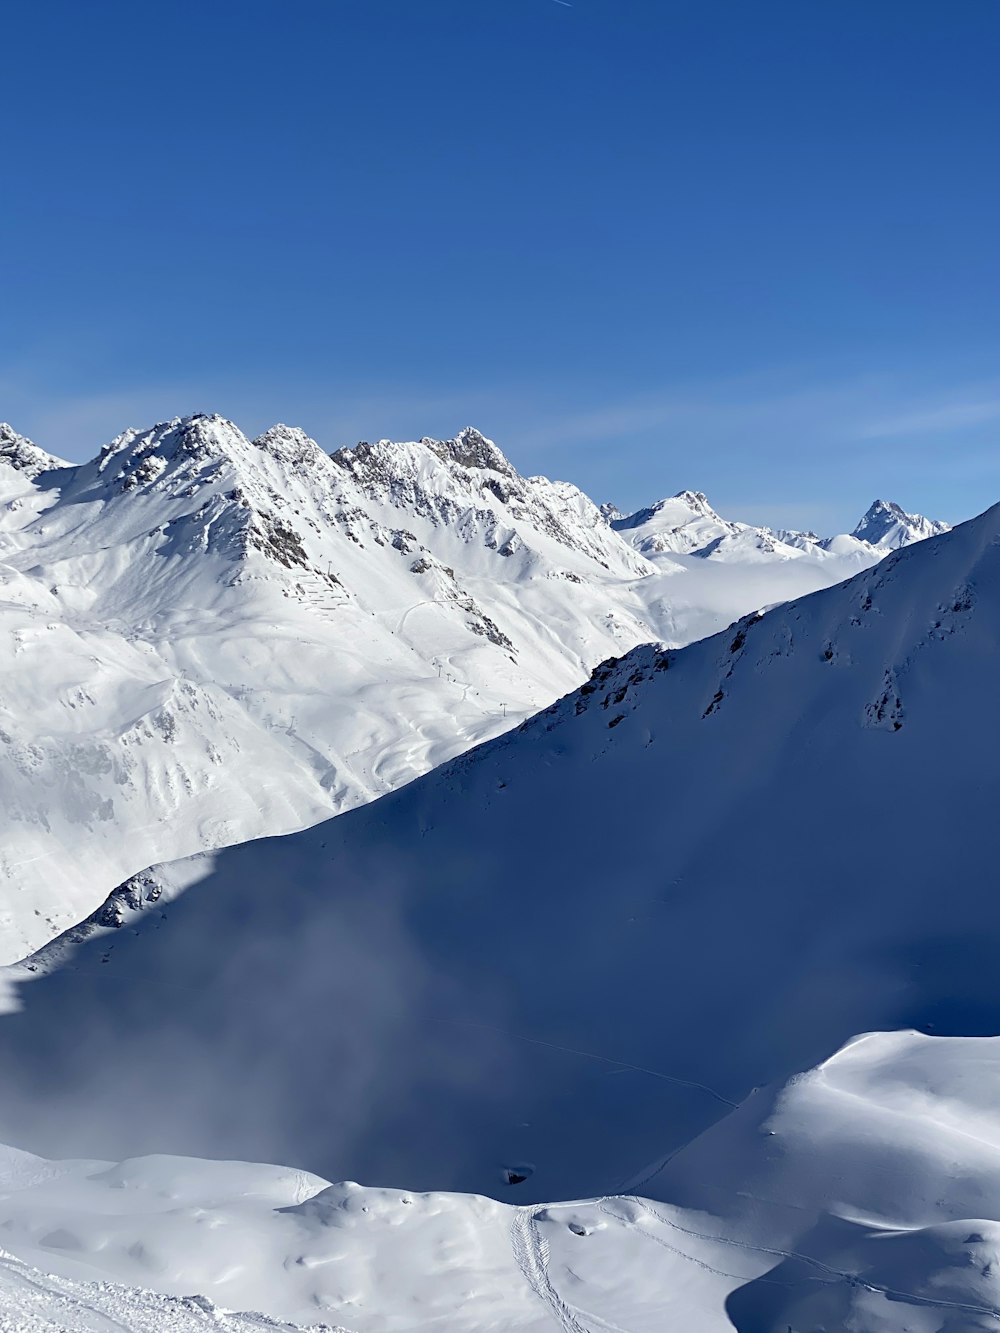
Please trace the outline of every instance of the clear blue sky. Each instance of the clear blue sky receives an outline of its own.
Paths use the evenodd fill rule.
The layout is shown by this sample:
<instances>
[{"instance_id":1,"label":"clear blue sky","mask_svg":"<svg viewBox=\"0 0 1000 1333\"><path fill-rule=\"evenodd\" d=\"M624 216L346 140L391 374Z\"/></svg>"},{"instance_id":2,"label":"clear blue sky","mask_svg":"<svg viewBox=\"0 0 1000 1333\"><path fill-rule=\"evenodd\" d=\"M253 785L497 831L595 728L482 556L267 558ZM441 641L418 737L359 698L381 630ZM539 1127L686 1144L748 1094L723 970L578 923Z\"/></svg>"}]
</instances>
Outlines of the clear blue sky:
<instances>
[{"instance_id":1,"label":"clear blue sky","mask_svg":"<svg viewBox=\"0 0 1000 1333\"><path fill-rule=\"evenodd\" d=\"M842 529L875 494L954 520L1000 499L1000 8L997 0L425 0L23 0L4 9L0 415L50 449L81 459L123 427L190 411L221 410L251 432L277 419L304 426L328 448L363 438L446 435L470 421L495 437L521 469L566 477L626 508L691 485L734 516Z\"/></svg>"}]
</instances>

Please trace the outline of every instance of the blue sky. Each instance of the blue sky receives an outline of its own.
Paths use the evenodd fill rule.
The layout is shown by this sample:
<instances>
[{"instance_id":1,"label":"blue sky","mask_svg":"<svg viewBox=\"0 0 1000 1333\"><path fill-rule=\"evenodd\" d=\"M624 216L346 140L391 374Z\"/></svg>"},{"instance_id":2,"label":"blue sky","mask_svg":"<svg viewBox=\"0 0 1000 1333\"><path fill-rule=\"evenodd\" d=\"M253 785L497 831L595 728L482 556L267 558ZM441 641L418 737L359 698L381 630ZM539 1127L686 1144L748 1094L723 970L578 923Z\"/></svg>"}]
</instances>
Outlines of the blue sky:
<instances>
[{"instance_id":1,"label":"blue sky","mask_svg":"<svg viewBox=\"0 0 1000 1333\"><path fill-rule=\"evenodd\" d=\"M848 527L876 493L953 521L1000 499L1000 5L994 0L573 0L170 0L170 4L36 0L4 10L3 263L0 269L0 415L53 451L82 459L123 427L192 411L222 411L251 432L277 419L302 425L328 448L365 438L446 435L471 422L495 438L522 470L563 476L627 508L690 485L733 516L828 529Z\"/></svg>"}]
</instances>

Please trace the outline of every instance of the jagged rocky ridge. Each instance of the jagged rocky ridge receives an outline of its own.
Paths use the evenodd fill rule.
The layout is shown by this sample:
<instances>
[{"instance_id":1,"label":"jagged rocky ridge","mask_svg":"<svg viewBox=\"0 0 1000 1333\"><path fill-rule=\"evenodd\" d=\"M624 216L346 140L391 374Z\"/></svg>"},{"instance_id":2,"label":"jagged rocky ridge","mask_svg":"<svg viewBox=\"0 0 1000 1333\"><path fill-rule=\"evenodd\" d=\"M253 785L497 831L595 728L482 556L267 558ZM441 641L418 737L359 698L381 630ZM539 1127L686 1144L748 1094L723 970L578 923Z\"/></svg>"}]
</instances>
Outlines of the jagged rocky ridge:
<instances>
[{"instance_id":1,"label":"jagged rocky ridge","mask_svg":"<svg viewBox=\"0 0 1000 1333\"><path fill-rule=\"evenodd\" d=\"M835 581L883 552L860 541L846 554L746 543L747 559L725 547L752 531L732 523L711 537L711 510L699 500L708 542L646 557L637 526L612 524L575 486L519 475L495 444L469 428L451 440L364 444L329 455L301 430L277 425L252 441L222 417L200 415L123 433L90 462L70 467L4 427L0 439L0 789L8 823L0 848L0 959L21 956L93 910L114 887L150 863L302 826L377 796L535 711L585 679L595 662L648 640L684 644L752 609Z\"/></svg>"}]
</instances>

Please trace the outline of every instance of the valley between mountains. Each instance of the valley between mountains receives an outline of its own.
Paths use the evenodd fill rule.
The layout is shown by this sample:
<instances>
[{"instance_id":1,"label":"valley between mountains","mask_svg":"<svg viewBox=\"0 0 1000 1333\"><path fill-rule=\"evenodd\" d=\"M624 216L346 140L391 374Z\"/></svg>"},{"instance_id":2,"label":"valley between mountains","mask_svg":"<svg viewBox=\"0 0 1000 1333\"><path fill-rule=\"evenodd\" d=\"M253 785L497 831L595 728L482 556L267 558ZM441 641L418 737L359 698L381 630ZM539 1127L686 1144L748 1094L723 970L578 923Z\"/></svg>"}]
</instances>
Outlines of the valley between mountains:
<instances>
[{"instance_id":1,"label":"valley between mountains","mask_svg":"<svg viewBox=\"0 0 1000 1333\"><path fill-rule=\"evenodd\" d=\"M483 435L359 446L333 455L282 426L251 442L223 419L197 417L121 436L92 463L67 468L10 432L3 439L4 802L8 809L0 1096L0 1328L21 1331L307 1328L369 1333L661 1333L964 1333L1000 1322L1000 1005L993 979L1000 929L994 898L1000 506L952 530L878 501L850 536L770 531L723 519L694 491L625 516L566 485L522 476Z\"/></svg>"},{"instance_id":2,"label":"valley between mountains","mask_svg":"<svg viewBox=\"0 0 1000 1333\"><path fill-rule=\"evenodd\" d=\"M689 492L625 519L609 518L573 485L520 476L496 446L472 429L448 441L363 444L330 456L301 431L277 425L252 442L222 417L197 416L123 433L87 464L66 466L5 426L0 429L0 790L7 823L0 853L0 961L14 961L94 910L117 885L149 864L302 827L377 797L529 716L584 681L598 662L652 639L675 647L716 630L749 610L832 583L936 528L885 503L872 506L863 538L771 533L718 518L701 494Z\"/></svg>"}]
</instances>

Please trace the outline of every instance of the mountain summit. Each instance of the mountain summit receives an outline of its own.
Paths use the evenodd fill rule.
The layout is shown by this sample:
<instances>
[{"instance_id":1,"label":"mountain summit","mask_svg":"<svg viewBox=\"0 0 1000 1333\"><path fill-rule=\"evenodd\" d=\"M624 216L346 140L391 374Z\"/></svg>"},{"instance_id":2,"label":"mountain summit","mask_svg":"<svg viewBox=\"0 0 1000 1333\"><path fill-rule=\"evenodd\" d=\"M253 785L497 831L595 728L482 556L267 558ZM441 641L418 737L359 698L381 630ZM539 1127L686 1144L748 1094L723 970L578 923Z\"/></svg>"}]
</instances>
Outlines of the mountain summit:
<instances>
[{"instance_id":1,"label":"mountain summit","mask_svg":"<svg viewBox=\"0 0 1000 1333\"><path fill-rule=\"evenodd\" d=\"M894 502L876 499L850 535L882 549L895 549L949 531L950 525L942 521L930 520L921 515L909 514Z\"/></svg>"},{"instance_id":2,"label":"mountain summit","mask_svg":"<svg viewBox=\"0 0 1000 1333\"><path fill-rule=\"evenodd\" d=\"M30 480L34 480L44 472L69 466L62 460L45 452L25 437L19 434L6 422L0 422L0 486L4 469L12 469Z\"/></svg>"},{"instance_id":3,"label":"mountain summit","mask_svg":"<svg viewBox=\"0 0 1000 1333\"><path fill-rule=\"evenodd\" d=\"M700 492L687 492L613 523L573 484L520 474L495 443L469 426L450 439L365 443L329 455L301 429L277 424L253 440L222 416L200 413L122 432L90 462L66 466L5 426L0 436L0 647L7 665L0 708L0 800L9 832L0 853L0 960L21 956L98 907L112 889L150 863L297 828L370 800L518 722L584 681L597 662L651 640L675 647L711 633L751 610L826 586L880 559L885 549L844 536L845 553L721 518Z\"/></svg>"}]
</instances>

